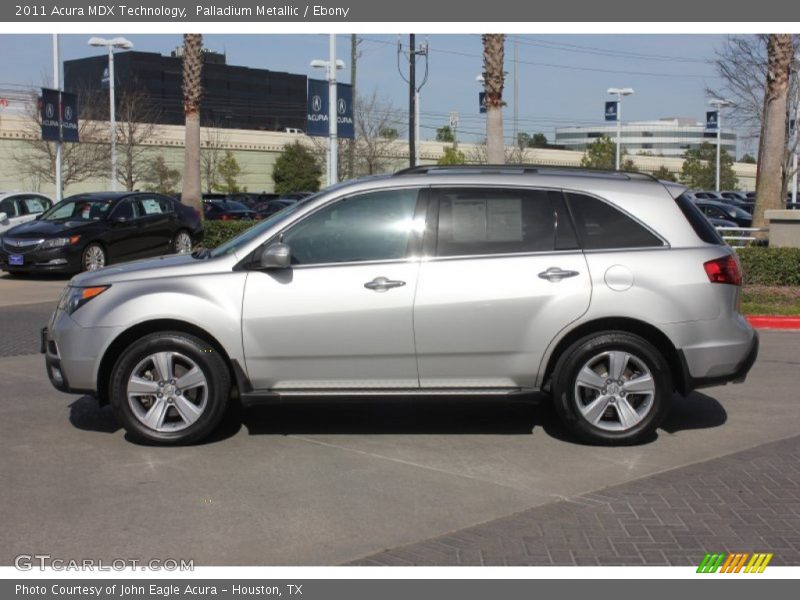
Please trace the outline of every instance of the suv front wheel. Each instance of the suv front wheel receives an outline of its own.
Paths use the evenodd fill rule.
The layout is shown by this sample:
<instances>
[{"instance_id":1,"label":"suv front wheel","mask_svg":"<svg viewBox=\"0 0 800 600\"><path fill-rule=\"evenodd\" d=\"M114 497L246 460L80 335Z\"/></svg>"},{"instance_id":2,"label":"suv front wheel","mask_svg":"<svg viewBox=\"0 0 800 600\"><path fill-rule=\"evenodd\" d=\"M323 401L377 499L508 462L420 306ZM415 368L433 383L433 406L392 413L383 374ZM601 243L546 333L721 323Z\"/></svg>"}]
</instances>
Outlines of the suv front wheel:
<instances>
[{"instance_id":1,"label":"suv front wheel","mask_svg":"<svg viewBox=\"0 0 800 600\"><path fill-rule=\"evenodd\" d=\"M634 444L650 437L663 420L667 412L672 392L671 376L668 364L662 355L651 343L636 335L618 330L591 335L576 342L563 353L555 367L552 384L555 407L561 418L570 430L585 441L598 444Z\"/></svg>"},{"instance_id":2,"label":"suv front wheel","mask_svg":"<svg viewBox=\"0 0 800 600\"><path fill-rule=\"evenodd\" d=\"M136 341L121 354L111 374L110 391L111 404L118 418L131 436L143 441L162 444L184 444L198 441L214 430L224 416L231 385L227 364L214 348L197 337L181 332L160 332L148 335Z\"/></svg>"}]
</instances>

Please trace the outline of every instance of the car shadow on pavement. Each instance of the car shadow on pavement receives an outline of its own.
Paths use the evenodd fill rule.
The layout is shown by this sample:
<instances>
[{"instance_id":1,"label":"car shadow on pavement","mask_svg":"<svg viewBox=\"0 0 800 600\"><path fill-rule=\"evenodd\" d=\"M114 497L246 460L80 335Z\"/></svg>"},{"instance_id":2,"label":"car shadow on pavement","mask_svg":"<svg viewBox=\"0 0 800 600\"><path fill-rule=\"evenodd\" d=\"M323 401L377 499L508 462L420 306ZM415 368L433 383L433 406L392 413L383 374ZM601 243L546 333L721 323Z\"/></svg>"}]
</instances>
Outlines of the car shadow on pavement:
<instances>
[{"instance_id":1,"label":"car shadow on pavement","mask_svg":"<svg viewBox=\"0 0 800 600\"><path fill-rule=\"evenodd\" d=\"M473 434L530 435L534 427L544 425L542 408L530 402L487 401L459 403L455 402L435 402L420 400L394 401L366 401L337 403L305 402L301 404L277 404L273 406L253 407L243 411L243 423L251 435L332 434Z\"/></svg>"},{"instance_id":2,"label":"car shadow on pavement","mask_svg":"<svg viewBox=\"0 0 800 600\"><path fill-rule=\"evenodd\" d=\"M71 279L74 274L48 273L35 273L11 274L7 272L0 274L0 280L19 281L29 280L30 281L67 281Z\"/></svg>"},{"instance_id":3,"label":"car shadow on pavement","mask_svg":"<svg viewBox=\"0 0 800 600\"><path fill-rule=\"evenodd\" d=\"M728 415L723 405L714 398L703 393L694 391L686 397L677 394L673 396L673 400L670 412L662 426L661 429L671 434L679 431L697 429L707 429L722 426L727 422Z\"/></svg>"},{"instance_id":4,"label":"car shadow on pavement","mask_svg":"<svg viewBox=\"0 0 800 600\"><path fill-rule=\"evenodd\" d=\"M100 406L95 398L88 396L82 396L69 405L70 411L69 419L71 424L75 427L82 430L103 433L114 433L121 429L121 428L110 406Z\"/></svg>"}]
</instances>

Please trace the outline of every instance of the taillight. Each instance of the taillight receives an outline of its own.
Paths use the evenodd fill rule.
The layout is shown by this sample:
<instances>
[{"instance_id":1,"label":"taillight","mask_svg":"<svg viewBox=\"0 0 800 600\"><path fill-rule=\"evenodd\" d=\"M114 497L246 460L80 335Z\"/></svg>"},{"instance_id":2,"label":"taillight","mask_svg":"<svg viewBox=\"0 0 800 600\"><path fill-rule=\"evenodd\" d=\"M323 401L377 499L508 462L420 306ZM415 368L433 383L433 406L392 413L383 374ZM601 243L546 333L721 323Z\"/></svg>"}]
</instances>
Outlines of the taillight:
<instances>
[{"instance_id":1,"label":"taillight","mask_svg":"<svg viewBox=\"0 0 800 600\"><path fill-rule=\"evenodd\" d=\"M729 255L705 262L703 266L711 282L734 285L741 285L742 280L740 267L738 257L734 255Z\"/></svg>"},{"instance_id":2,"label":"taillight","mask_svg":"<svg viewBox=\"0 0 800 600\"><path fill-rule=\"evenodd\" d=\"M220 220L226 221L233 220L233 217L227 214L223 214L222 216L221 214Z\"/></svg>"}]
</instances>

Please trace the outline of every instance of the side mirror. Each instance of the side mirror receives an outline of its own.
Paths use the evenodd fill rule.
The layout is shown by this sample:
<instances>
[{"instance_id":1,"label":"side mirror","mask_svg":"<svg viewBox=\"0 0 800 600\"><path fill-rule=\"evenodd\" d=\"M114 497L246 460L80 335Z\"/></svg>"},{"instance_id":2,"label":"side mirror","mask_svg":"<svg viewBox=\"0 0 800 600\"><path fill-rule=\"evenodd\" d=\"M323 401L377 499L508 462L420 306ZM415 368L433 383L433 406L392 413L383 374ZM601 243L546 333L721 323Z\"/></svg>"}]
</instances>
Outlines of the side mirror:
<instances>
[{"instance_id":1,"label":"side mirror","mask_svg":"<svg viewBox=\"0 0 800 600\"><path fill-rule=\"evenodd\" d=\"M40 220L43 214L44 213L39 213L35 215L35 220Z\"/></svg>"},{"instance_id":2,"label":"side mirror","mask_svg":"<svg viewBox=\"0 0 800 600\"><path fill-rule=\"evenodd\" d=\"M264 269L285 269L291 267L291 251L288 245L281 243L275 243L263 249L260 256L260 267Z\"/></svg>"},{"instance_id":3,"label":"side mirror","mask_svg":"<svg viewBox=\"0 0 800 600\"><path fill-rule=\"evenodd\" d=\"M8 215L4 212L0 212L0 223L4 224L4 225L9 223Z\"/></svg>"}]
</instances>

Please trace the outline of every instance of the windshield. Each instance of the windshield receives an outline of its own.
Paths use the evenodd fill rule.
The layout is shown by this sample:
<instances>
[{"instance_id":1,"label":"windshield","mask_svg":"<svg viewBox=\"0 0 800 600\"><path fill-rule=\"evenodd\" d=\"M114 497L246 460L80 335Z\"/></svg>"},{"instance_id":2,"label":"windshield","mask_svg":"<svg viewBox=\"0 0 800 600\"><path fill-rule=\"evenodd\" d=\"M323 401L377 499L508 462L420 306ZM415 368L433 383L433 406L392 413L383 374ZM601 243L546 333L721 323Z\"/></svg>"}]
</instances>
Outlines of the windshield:
<instances>
[{"instance_id":1,"label":"windshield","mask_svg":"<svg viewBox=\"0 0 800 600\"><path fill-rule=\"evenodd\" d=\"M250 228L234 238L215 248L210 252L210 256L215 258L221 256L228 255L235 252L258 237L264 232L276 224L282 221L317 197L317 193L300 201L292 204L263 220L257 225Z\"/></svg>"},{"instance_id":2,"label":"windshield","mask_svg":"<svg viewBox=\"0 0 800 600\"><path fill-rule=\"evenodd\" d=\"M105 219L108 212L112 206L112 200L88 199L67 199L57 204L42 215L41 220L46 221L76 220L87 221L93 221Z\"/></svg>"}]
</instances>

